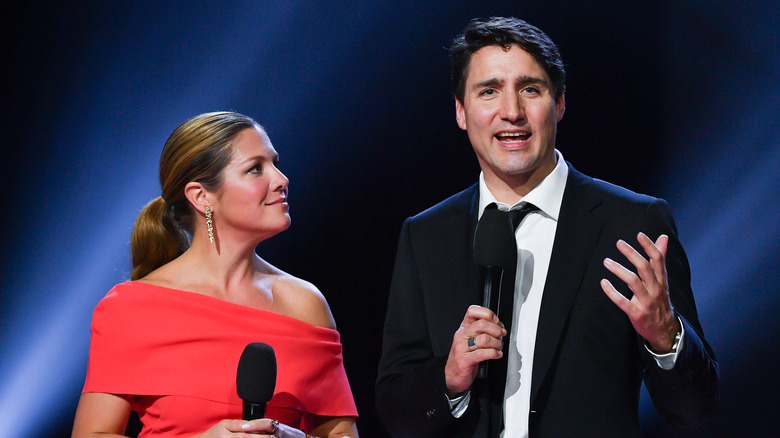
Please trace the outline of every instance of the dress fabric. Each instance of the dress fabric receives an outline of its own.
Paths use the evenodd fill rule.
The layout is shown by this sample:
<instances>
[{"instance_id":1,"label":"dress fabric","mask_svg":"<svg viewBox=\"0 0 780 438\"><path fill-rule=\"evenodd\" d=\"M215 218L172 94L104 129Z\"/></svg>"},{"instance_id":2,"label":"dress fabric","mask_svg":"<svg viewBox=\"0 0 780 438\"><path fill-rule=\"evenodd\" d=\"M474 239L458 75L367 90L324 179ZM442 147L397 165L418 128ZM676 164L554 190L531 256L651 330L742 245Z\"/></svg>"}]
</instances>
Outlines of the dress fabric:
<instances>
[{"instance_id":1,"label":"dress fabric","mask_svg":"<svg viewBox=\"0 0 780 438\"><path fill-rule=\"evenodd\" d=\"M266 417L276 419L285 424L308 431L304 414L357 417L357 411L344 368L339 333L335 330L312 325L281 314L231 303L208 296L139 282L127 282L116 285L99 303L93 314L91 343L86 381L83 392L138 395L132 407L144 425L139 437L165 436L169 437L190 436L204 431L223 419L242 419L242 401L236 392L236 375L239 359L246 345L252 342L263 342L273 347L277 362L277 377L274 395L267 407Z\"/></svg>"}]
</instances>

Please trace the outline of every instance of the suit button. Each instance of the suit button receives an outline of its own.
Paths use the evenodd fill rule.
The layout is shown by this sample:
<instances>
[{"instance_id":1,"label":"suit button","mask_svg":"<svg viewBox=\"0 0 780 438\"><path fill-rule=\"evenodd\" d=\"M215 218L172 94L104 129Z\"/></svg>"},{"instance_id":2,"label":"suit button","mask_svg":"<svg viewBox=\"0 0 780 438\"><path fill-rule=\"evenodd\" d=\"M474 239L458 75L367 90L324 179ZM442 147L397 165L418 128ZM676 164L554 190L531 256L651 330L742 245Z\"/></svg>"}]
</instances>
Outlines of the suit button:
<instances>
[{"instance_id":1,"label":"suit button","mask_svg":"<svg viewBox=\"0 0 780 438\"><path fill-rule=\"evenodd\" d=\"M429 420L434 418L436 414L436 410L437 409L433 408L426 411L426 415Z\"/></svg>"}]
</instances>

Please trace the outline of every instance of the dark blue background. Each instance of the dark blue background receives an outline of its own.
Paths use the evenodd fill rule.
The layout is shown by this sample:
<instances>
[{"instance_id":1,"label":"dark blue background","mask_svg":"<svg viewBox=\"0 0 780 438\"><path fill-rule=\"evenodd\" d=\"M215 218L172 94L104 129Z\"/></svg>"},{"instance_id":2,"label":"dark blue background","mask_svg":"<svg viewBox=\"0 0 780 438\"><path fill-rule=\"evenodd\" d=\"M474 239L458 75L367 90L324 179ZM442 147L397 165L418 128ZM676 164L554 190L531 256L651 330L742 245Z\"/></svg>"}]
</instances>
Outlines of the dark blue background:
<instances>
[{"instance_id":1,"label":"dark blue background","mask_svg":"<svg viewBox=\"0 0 780 438\"><path fill-rule=\"evenodd\" d=\"M29 2L3 14L3 139L0 154L0 255L0 428L12 436L69 436L73 415L85 374L91 311L110 286L129 277L128 239L138 209L159 193L156 170L160 150L169 133L185 119L201 112L230 109L248 114L264 125L281 157L283 170L290 179L292 228L258 247L262 256L279 267L316 284L328 298L342 334L346 365L361 415L358 424L362 437L383 437L373 409L373 385L381 344L381 331L397 236L403 219L474 183L479 170L466 137L456 126L449 81L448 41L474 16L516 15L542 28L559 44L568 72L567 112L559 127L558 146L568 161L587 174L669 200L690 259L700 319L722 365L722 400L712 421L697 433L680 433L666 426L643 395L641 417L645 436L763 436L778 431L778 299L780 120L779 6L775 1L751 1L578 2L574 1L518 2L334 2Z\"/></svg>"}]
</instances>

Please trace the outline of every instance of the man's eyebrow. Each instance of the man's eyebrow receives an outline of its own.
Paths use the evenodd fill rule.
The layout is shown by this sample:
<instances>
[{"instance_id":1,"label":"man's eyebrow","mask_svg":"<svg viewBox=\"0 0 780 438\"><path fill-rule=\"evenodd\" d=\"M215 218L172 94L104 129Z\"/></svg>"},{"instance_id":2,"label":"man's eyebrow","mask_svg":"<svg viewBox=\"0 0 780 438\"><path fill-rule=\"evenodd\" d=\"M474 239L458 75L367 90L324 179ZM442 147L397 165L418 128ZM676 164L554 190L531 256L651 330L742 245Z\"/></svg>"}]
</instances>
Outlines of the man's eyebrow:
<instances>
[{"instance_id":1,"label":"man's eyebrow","mask_svg":"<svg viewBox=\"0 0 780 438\"><path fill-rule=\"evenodd\" d=\"M490 78L481 82L474 84L472 88L474 90L487 87L503 84L505 80L495 77L494 78Z\"/></svg>"},{"instance_id":2,"label":"man's eyebrow","mask_svg":"<svg viewBox=\"0 0 780 438\"><path fill-rule=\"evenodd\" d=\"M526 75L521 77L516 80L516 84L520 85L521 84L542 84L548 86L549 86L548 81L542 78L534 76L533 76Z\"/></svg>"}]
</instances>

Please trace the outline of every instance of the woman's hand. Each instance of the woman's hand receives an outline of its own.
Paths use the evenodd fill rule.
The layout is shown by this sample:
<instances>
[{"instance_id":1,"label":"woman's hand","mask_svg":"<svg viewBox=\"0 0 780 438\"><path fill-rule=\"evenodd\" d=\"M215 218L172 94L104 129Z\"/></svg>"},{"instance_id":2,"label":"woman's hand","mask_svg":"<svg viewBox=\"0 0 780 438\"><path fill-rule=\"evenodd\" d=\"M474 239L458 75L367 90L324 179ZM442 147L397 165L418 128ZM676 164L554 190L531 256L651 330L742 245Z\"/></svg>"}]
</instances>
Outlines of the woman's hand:
<instances>
[{"instance_id":1,"label":"woman's hand","mask_svg":"<svg viewBox=\"0 0 780 438\"><path fill-rule=\"evenodd\" d=\"M285 438L315 438L298 429L278 422L278 421L265 418L261 419L248 421L244 420L225 420L221 421L202 434L197 435L193 438L252 438L262 437Z\"/></svg>"},{"instance_id":2,"label":"woman's hand","mask_svg":"<svg viewBox=\"0 0 780 438\"><path fill-rule=\"evenodd\" d=\"M277 433L282 425L275 420L267 419L259 419L255 420L222 420L204 432L191 438L246 438L269 437L278 437Z\"/></svg>"}]
</instances>

